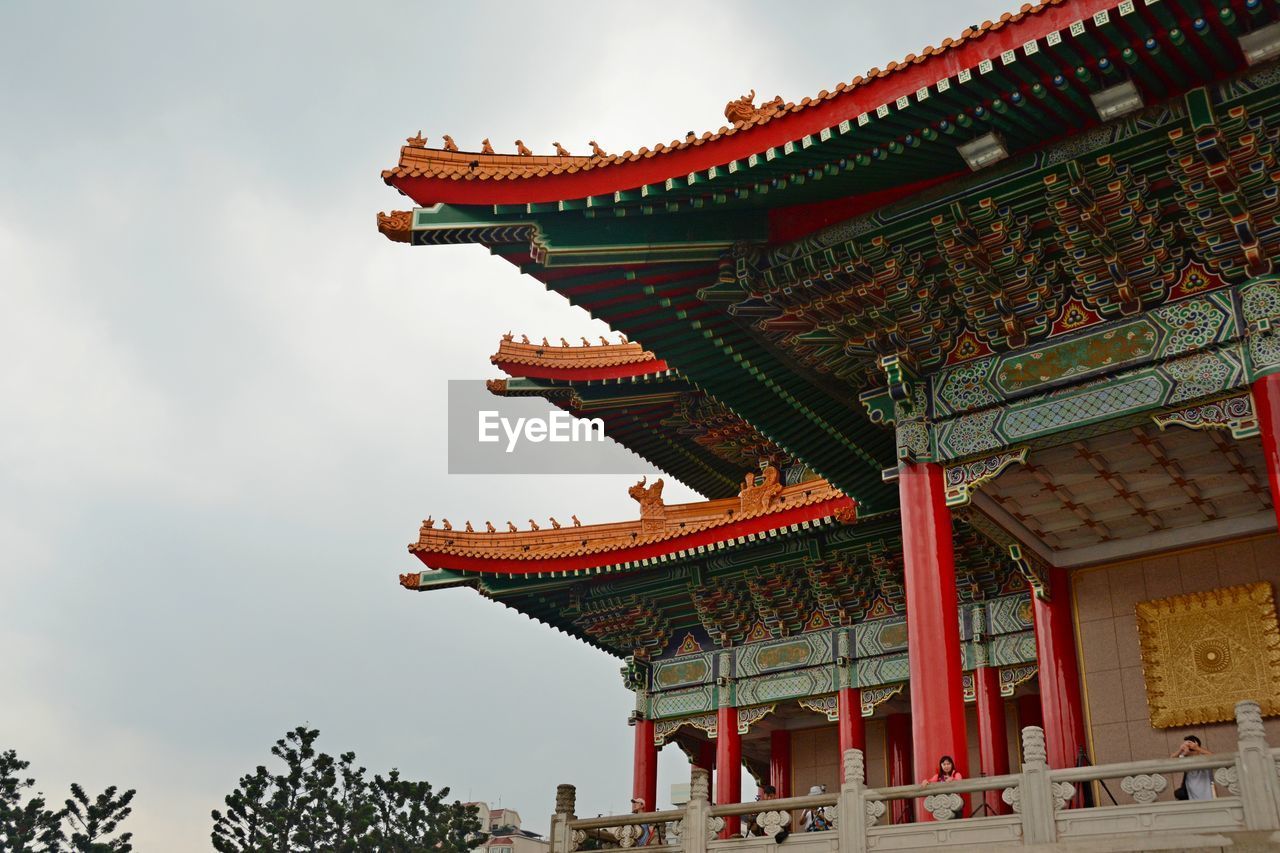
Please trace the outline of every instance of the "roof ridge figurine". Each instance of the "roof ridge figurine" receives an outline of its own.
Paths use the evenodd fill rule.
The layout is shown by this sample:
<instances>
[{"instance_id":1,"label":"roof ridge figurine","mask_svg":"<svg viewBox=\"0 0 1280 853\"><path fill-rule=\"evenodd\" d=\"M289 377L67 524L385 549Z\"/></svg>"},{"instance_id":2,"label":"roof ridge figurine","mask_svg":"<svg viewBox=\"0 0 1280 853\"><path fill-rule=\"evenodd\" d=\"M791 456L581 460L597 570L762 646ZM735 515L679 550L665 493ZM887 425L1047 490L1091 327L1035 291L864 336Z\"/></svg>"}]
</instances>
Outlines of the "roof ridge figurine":
<instances>
[{"instance_id":1,"label":"roof ridge figurine","mask_svg":"<svg viewBox=\"0 0 1280 853\"><path fill-rule=\"evenodd\" d=\"M784 103L780 95L771 100L764 102L757 108L754 104L756 93L753 88L749 93L729 102L725 107L724 115L731 123L744 122L771 117L783 109Z\"/></svg>"},{"instance_id":2,"label":"roof ridge figurine","mask_svg":"<svg viewBox=\"0 0 1280 853\"><path fill-rule=\"evenodd\" d=\"M515 144L518 156L532 156L533 152L519 139L515 139Z\"/></svg>"},{"instance_id":3,"label":"roof ridge figurine","mask_svg":"<svg viewBox=\"0 0 1280 853\"><path fill-rule=\"evenodd\" d=\"M450 135L444 133L443 138L444 147L443 150L447 152L458 152L459 148Z\"/></svg>"},{"instance_id":4,"label":"roof ridge figurine","mask_svg":"<svg viewBox=\"0 0 1280 853\"><path fill-rule=\"evenodd\" d=\"M589 143L592 149L592 157L609 157L608 153L601 148L595 140L590 140Z\"/></svg>"},{"instance_id":5,"label":"roof ridge figurine","mask_svg":"<svg viewBox=\"0 0 1280 853\"><path fill-rule=\"evenodd\" d=\"M486 137L482 141L481 154L490 155L496 154L491 144L490 139Z\"/></svg>"},{"instance_id":6,"label":"roof ridge figurine","mask_svg":"<svg viewBox=\"0 0 1280 853\"><path fill-rule=\"evenodd\" d=\"M423 136L422 132L420 129L415 136L407 138L406 142L410 147L419 148L426 148L427 137Z\"/></svg>"},{"instance_id":7,"label":"roof ridge figurine","mask_svg":"<svg viewBox=\"0 0 1280 853\"><path fill-rule=\"evenodd\" d=\"M574 156L558 142L553 142L553 146L556 152L557 156L564 157Z\"/></svg>"}]
</instances>

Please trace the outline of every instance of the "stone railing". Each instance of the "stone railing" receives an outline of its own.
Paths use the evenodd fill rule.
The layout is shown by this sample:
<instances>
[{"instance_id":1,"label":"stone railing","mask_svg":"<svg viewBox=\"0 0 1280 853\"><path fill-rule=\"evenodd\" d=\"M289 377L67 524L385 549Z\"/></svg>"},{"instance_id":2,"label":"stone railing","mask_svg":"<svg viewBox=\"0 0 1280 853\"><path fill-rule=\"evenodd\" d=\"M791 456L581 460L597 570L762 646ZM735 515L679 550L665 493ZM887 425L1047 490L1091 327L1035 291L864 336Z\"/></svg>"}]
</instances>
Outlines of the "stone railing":
<instances>
[{"instance_id":1,"label":"stone railing","mask_svg":"<svg viewBox=\"0 0 1280 853\"><path fill-rule=\"evenodd\" d=\"M844 779L838 794L711 806L707 771L693 770L690 800L682 809L581 820L574 816L574 787L561 785L551 826L551 853L574 853L579 850L642 846L685 853L772 847L780 830L789 830L784 845L801 853L921 850L959 845L1010 848L1050 845L1059 850L1143 850L1235 846L1241 849L1280 849L1280 751L1268 747L1257 702L1240 702L1236 707L1238 752L1207 756L1056 769L1047 766L1043 731L1035 726L1024 729L1021 773L944 783L875 789L865 787L863 752L851 749L844 754ZM1209 800L1169 799L1182 773L1209 769L1222 795ZM1097 782L1106 782L1117 803L1079 809L1077 793ZM724 837L725 817L752 815L761 835ZM802 811L821 808L834 828L819 832L802 832L798 824ZM891 825L886 821L894 801L914 801L920 822ZM969 817L973 804L999 800L1011 813Z\"/></svg>"}]
</instances>

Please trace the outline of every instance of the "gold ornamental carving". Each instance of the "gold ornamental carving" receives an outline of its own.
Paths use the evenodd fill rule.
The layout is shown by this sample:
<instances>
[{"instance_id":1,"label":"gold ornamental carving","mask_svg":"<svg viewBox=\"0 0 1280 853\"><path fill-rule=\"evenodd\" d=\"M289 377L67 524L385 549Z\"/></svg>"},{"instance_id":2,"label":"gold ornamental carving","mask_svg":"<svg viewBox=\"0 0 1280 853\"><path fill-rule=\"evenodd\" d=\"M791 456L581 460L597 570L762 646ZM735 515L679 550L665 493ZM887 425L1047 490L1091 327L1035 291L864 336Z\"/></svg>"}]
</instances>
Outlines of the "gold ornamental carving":
<instances>
[{"instance_id":1,"label":"gold ornamental carving","mask_svg":"<svg viewBox=\"0 0 1280 853\"><path fill-rule=\"evenodd\" d=\"M1257 700L1264 715L1280 714L1280 632L1271 584L1263 582L1138 603L1137 622L1151 724L1157 729L1233 720L1236 701Z\"/></svg>"}]
</instances>

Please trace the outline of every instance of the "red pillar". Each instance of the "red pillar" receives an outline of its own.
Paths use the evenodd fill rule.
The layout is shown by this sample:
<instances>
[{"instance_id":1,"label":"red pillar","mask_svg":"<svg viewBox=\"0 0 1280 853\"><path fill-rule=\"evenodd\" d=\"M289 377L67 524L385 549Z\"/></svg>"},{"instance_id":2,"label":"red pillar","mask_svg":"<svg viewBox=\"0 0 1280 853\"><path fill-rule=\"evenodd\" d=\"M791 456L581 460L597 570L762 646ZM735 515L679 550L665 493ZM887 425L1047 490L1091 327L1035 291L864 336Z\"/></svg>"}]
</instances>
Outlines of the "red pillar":
<instances>
[{"instance_id":1,"label":"red pillar","mask_svg":"<svg viewBox=\"0 0 1280 853\"><path fill-rule=\"evenodd\" d=\"M733 707L719 707L717 717L717 738L715 786L717 804L734 804L741 802L741 745L737 725L737 709ZM728 815L725 819L725 827L721 834L722 839L740 835L740 817Z\"/></svg>"},{"instance_id":2,"label":"red pillar","mask_svg":"<svg viewBox=\"0 0 1280 853\"><path fill-rule=\"evenodd\" d=\"M952 535L951 514L945 503L942 466L932 463L910 463L900 466L899 481L903 534L903 549L915 782L934 776L941 756L951 755L956 768L966 779L969 775L962 678L962 664Z\"/></svg>"},{"instance_id":3,"label":"red pillar","mask_svg":"<svg viewBox=\"0 0 1280 853\"><path fill-rule=\"evenodd\" d=\"M654 725L653 720L637 720L635 727L634 767L633 774L633 798L644 799L645 811L655 811L657 800L657 748L654 742Z\"/></svg>"},{"instance_id":4,"label":"red pillar","mask_svg":"<svg viewBox=\"0 0 1280 853\"><path fill-rule=\"evenodd\" d=\"M862 713L860 688L841 688L837 695L840 766L843 767L843 756L848 749L859 749L866 753L866 744L865 723Z\"/></svg>"},{"instance_id":5,"label":"red pillar","mask_svg":"<svg viewBox=\"0 0 1280 853\"><path fill-rule=\"evenodd\" d=\"M1050 600L1046 602L1033 596L1041 705L1049 766L1053 768L1076 767L1079 749L1085 745L1082 700L1070 601L1070 582L1067 571L1061 568L1049 568L1047 577Z\"/></svg>"},{"instance_id":6,"label":"red pillar","mask_svg":"<svg viewBox=\"0 0 1280 853\"><path fill-rule=\"evenodd\" d=\"M912 735L912 727L909 715L900 713L888 715L885 720L886 756L888 785L892 787L912 784L918 780L913 778ZM892 824L912 822L911 800L893 800L892 804Z\"/></svg>"},{"instance_id":7,"label":"red pillar","mask_svg":"<svg viewBox=\"0 0 1280 853\"><path fill-rule=\"evenodd\" d=\"M1280 524L1280 373L1273 373L1255 380L1251 385L1255 412L1259 425L1264 455L1264 463L1268 473L1274 511Z\"/></svg>"},{"instance_id":8,"label":"red pillar","mask_svg":"<svg viewBox=\"0 0 1280 853\"><path fill-rule=\"evenodd\" d=\"M976 694L978 737L981 771L984 776L998 776L1009 773L1009 761L1005 707L999 688L999 670L994 667L984 666L976 669L974 674ZM989 791L984 795L989 814L1009 814L1009 806L1002 800L1000 791Z\"/></svg>"},{"instance_id":9,"label":"red pillar","mask_svg":"<svg viewBox=\"0 0 1280 853\"><path fill-rule=\"evenodd\" d=\"M783 729L771 731L770 742L770 776L769 783L774 787L776 797L791 797L791 731Z\"/></svg>"}]
</instances>

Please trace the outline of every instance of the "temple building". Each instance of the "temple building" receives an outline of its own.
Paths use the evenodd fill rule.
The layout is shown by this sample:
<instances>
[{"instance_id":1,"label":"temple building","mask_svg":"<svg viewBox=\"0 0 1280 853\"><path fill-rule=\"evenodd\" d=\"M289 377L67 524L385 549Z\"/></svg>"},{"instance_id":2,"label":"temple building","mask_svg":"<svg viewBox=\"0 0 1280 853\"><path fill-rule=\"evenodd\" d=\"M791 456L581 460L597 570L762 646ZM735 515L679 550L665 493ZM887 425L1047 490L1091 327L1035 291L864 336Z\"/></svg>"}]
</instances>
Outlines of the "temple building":
<instances>
[{"instance_id":1,"label":"temple building","mask_svg":"<svg viewBox=\"0 0 1280 853\"><path fill-rule=\"evenodd\" d=\"M1280 162L1280 14L1273 0L1064 0L1030 6L795 103L747 95L728 102L725 127L629 151L533 152L410 138L383 179L413 206L377 217L383 235L407 246L477 243L626 336L620 341L502 339L493 358L495 395L537 395L578 417L601 418L612 437L707 499L668 505L659 479L635 484L633 518L587 526L568 519L533 530L466 531L425 523L410 550L424 565L399 577L412 592L466 586L618 657L634 696L634 795L656 809L656 751L673 745L713 775L713 802L742 803L740 765L785 796L842 784L841 755L859 749L870 787L908 785L933 775L946 754L966 778L1019 771L1018 730L1040 726L1052 770L1166 757L1192 732L1214 753L1234 750L1236 702L1258 702L1268 734L1280 737L1280 653L1274 591L1280 579ZM983 802L989 814L1008 814L1014 802L989 793ZM910 820L905 799L884 820ZM1076 806L1098 793L1080 785Z\"/></svg>"}]
</instances>

